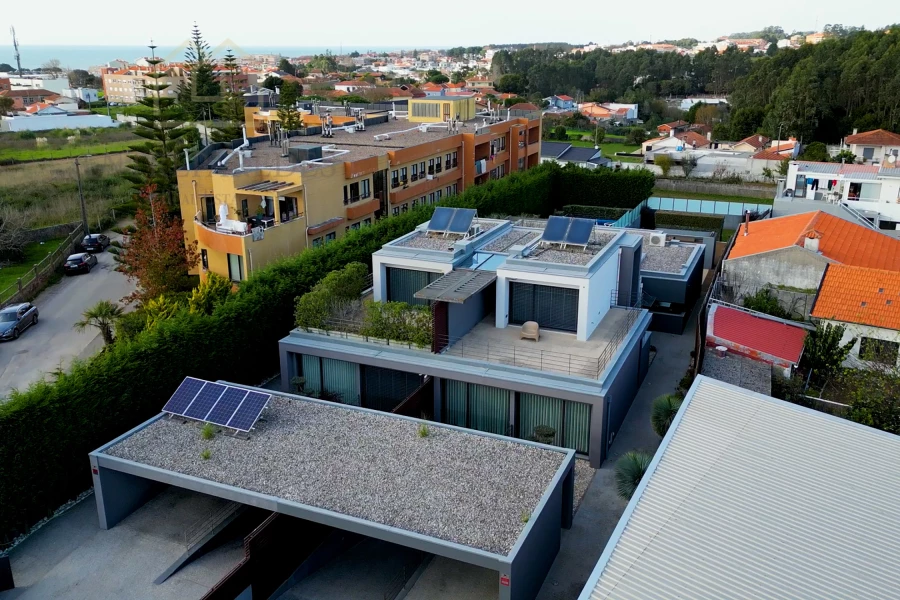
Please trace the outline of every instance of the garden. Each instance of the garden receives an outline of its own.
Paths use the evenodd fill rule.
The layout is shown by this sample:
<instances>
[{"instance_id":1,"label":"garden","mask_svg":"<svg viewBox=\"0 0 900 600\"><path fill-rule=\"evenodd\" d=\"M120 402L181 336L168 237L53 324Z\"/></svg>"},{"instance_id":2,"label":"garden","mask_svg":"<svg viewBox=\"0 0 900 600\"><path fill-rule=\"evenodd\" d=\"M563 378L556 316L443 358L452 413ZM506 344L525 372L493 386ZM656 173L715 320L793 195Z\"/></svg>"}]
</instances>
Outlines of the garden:
<instances>
[{"instance_id":1,"label":"garden","mask_svg":"<svg viewBox=\"0 0 900 600\"><path fill-rule=\"evenodd\" d=\"M0 165L43 160L66 158L85 155L97 155L129 151L130 145L144 141L127 126L116 128L61 129L35 132L29 131L0 133Z\"/></svg>"}]
</instances>

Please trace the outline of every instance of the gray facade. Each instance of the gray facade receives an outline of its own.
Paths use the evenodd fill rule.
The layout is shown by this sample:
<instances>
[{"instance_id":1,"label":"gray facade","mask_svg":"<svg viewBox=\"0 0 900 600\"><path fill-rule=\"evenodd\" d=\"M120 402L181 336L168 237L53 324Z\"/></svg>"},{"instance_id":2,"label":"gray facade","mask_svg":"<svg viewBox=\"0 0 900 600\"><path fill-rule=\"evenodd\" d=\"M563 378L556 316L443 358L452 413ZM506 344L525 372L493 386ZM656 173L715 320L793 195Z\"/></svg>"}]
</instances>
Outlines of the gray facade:
<instances>
[{"instance_id":1,"label":"gray facade","mask_svg":"<svg viewBox=\"0 0 900 600\"><path fill-rule=\"evenodd\" d=\"M642 311L624 341L597 380L582 377L501 364L496 364L422 350L410 349L402 345L389 345L370 342L360 338L329 336L295 330L279 342L282 390L290 390L291 380L301 374L302 356L314 356L429 376L434 379L434 418L439 421L445 412L448 401L444 396L442 381L462 382L497 388L509 393L507 432L515 435L519 421L516 412L522 393L590 405L589 452L585 453L594 467L599 467L606 456L610 440L614 437L635 396L642 377L641 365L646 363L649 350L649 339L645 336L650 324L650 313ZM530 432L519 432L524 439Z\"/></svg>"},{"instance_id":2,"label":"gray facade","mask_svg":"<svg viewBox=\"0 0 900 600\"><path fill-rule=\"evenodd\" d=\"M565 457L508 555L499 554L378 523L232 486L111 456L106 450L138 431L147 427L165 416L160 414L89 454L100 525L102 529L110 529L142 505L163 486L170 485L318 523L416 549L498 572L498 600L530 600L536 596L559 549L562 528L571 528L574 499L574 451L518 440L509 440L516 443L535 446L562 453ZM464 431L470 434L496 438L500 436L443 425L434 425ZM298 400L327 404L320 401L292 396ZM348 406L347 410L377 412ZM395 415L390 418L418 421Z\"/></svg>"},{"instance_id":3,"label":"gray facade","mask_svg":"<svg viewBox=\"0 0 900 600\"><path fill-rule=\"evenodd\" d=\"M755 290L768 285L781 286L802 290L814 290L818 288L827 265L833 261L822 255L793 244L789 247L736 258L729 258L723 262L723 278L728 285L740 289L746 289L752 294Z\"/></svg>"},{"instance_id":4,"label":"gray facade","mask_svg":"<svg viewBox=\"0 0 900 600\"><path fill-rule=\"evenodd\" d=\"M690 262L678 273L642 270L641 279L644 293L654 298L655 302L650 310L653 314L652 330L678 334L682 333L696 302L700 295L703 273L704 252L695 252L691 257Z\"/></svg>"}]
</instances>

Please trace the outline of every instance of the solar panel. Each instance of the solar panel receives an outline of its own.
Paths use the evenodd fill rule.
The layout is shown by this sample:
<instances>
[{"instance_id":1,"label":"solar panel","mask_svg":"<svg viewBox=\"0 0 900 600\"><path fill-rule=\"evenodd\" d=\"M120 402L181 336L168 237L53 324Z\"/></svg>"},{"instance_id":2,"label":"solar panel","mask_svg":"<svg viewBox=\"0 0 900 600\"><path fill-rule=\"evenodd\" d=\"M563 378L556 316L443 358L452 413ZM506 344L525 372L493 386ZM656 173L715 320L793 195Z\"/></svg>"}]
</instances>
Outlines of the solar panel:
<instances>
[{"instance_id":1,"label":"solar panel","mask_svg":"<svg viewBox=\"0 0 900 600\"><path fill-rule=\"evenodd\" d=\"M183 413L183 416L199 420L204 420L206 416L216 403L223 392L225 391L226 387L218 384L207 382L188 407Z\"/></svg>"},{"instance_id":2,"label":"solar panel","mask_svg":"<svg viewBox=\"0 0 900 600\"><path fill-rule=\"evenodd\" d=\"M448 232L455 233L464 234L468 233L469 229L476 214L475 209L467 209L460 208L455 209L454 213L447 229Z\"/></svg>"},{"instance_id":3,"label":"solar panel","mask_svg":"<svg viewBox=\"0 0 900 600\"><path fill-rule=\"evenodd\" d=\"M213 409L206 416L205 421L223 426L227 426L228 422L240 405L249 391L239 388L229 387L221 396Z\"/></svg>"},{"instance_id":4,"label":"solar panel","mask_svg":"<svg viewBox=\"0 0 900 600\"><path fill-rule=\"evenodd\" d=\"M547 224L542 235L542 242L561 243L565 242L566 235L571 219L567 217L555 216L551 216L548 220Z\"/></svg>"},{"instance_id":5,"label":"solar panel","mask_svg":"<svg viewBox=\"0 0 900 600\"><path fill-rule=\"evenodd\" d=\"M242 431L249 431L270 399L270 395L257 392L250 392L246 397L229 422L228 427Z\"/></svg>"},{"instance_id":6,"label":"solar panel","mask_svg":"<svg viewBox=\"0 0 900 600\"><path fill-rule=\"evenodd\" d=\"M209 422L241 431L250 431L271 398L272 395L187 377L163 408L163 412L196 420Z\"/></svg>"},{"instance_id":7,"label":"solar panel","mask_svg":"<svg viewBox=\"0 0 900 600\"><path fill-rule=\"evenodd\" d=\"M163 408L163 412L181 415L191 403L194 398L206 382L187 376Z\"/></svg>"},{"instance_id":8,"label":"solar panel","mask_svg":"<svg viewBox=\"0 0 900 600\"><path fill-rule=\"evenodd\" d=\"M594 221L590 219L573 218L566 235L565 242L574 245L587 245L594 227Z\"/></svg>"},{"instance_id":9,"label":"solar panel","mask_svg":"<svg viewBox=\"0 0 900 600\"><path fill-rule=\"evenodd\" d=\"M434 231L445 232L454 214L454 210L446 207L437 207L434 212L429 223L428 228L429 231Z\"/></svg>"}]
</instances>

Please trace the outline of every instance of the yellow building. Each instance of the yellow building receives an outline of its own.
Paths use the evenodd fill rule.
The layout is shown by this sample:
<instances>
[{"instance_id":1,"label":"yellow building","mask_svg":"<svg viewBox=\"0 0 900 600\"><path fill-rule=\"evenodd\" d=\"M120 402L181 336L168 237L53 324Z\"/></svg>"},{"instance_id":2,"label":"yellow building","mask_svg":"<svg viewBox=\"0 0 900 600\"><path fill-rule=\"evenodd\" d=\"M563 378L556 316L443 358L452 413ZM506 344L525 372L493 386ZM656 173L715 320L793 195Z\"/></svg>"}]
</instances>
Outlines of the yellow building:
<instances>
[{"instance_id":1,"label":"yellow building","mask_svg":"<svg viewBox=\"0 0 900 600\"><path fill-rule=\"evenodd\" d=\"M372 224L375 219L398 215L420 204L431 204L474 185L540 164L541 117L500 120L476 115L473 98L439 98L414 100L411 105L436 106L442 117L448 107L453 118L458 114L463 120L452 124L426 117L397 118L388 112L345 115L340 107L330 116L304 115L304 135L274 142L263 131L278 130L268 124L277 120L277 110L246 109L247 142L211 145L188 167L178 170L180 204L188 242L197 241L202 263L196 270L203 278L210 270L238 282L273 261L342 237L346 232ZM331 137L323 137L323 120L331 122Z\"/></svg>"}]
</instances>

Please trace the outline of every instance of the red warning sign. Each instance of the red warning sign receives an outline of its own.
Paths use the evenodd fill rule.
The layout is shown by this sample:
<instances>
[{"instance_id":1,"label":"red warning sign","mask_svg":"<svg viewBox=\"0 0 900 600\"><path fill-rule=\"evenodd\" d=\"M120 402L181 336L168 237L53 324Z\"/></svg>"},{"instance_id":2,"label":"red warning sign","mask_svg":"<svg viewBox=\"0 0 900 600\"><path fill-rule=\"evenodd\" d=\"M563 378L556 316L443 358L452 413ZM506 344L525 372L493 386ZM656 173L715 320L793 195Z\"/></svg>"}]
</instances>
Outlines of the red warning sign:
<instances>
[{"instance_id":1,"label":"red warning sign","mask_svg":"<svg viewBox=\"0 0 900 600\"><path fill-rule=\"evenodd\" d=\"M509 576L505 574L501 574L500 577L500 584L503 586L509 587L510 585L510 580Z\"/></svg>"}]
</instances>

